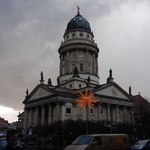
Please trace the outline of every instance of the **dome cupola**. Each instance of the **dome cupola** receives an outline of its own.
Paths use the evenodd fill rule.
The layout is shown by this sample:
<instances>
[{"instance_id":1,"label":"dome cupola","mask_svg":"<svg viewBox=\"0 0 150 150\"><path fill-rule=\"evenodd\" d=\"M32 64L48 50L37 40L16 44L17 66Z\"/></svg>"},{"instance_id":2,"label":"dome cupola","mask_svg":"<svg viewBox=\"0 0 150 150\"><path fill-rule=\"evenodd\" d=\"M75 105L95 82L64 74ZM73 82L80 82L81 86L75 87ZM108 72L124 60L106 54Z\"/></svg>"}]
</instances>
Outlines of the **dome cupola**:
<instances>
[{"instance_id":1,"label":"dome cupola","mask_svg":"<svg viewBox=\"0 0 150 150\"><path fill-rule=\"evenodd\" d=\"M82 17L82 15L80 15L79 8L78 6L78 11L76 16L75 17L71 19L67 25L66 32L70 31L71 30L78 29L82 29L88 31L92 32L91 31L90 25L86 18Z\"/></svg>"},{"instance_id":2,"label":"dome cupola","mask_svg":"<svg viewBox=\"0 0 150 150\"><path fill-rule=\"evenodd\" d=\"M91 31L90 25L88 21L86 20L88 19L86 19L80 15L79 11L78 13L75 17L70 20L67 26L66 32L74 29L81 29Z\"/></svg>"}]
</instances>

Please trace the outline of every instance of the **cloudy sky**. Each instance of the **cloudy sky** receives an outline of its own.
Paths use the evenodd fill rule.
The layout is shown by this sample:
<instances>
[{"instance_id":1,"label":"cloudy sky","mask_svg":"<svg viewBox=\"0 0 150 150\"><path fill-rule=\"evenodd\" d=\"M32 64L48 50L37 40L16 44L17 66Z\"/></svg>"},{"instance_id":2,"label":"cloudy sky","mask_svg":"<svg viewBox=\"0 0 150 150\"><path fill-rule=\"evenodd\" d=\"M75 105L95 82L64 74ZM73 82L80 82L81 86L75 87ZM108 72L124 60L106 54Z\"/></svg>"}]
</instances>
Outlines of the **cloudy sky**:
<instances>
[{"instance_id":1,"label":"cloudy sky","mask_svg":"<svg viewBox=\"0 0 150 150\"><path fill-rule=\"evenodd\" d=\"M76 4L80 4L80 14L90 22L91 28L94 34L94 38L100 50L99 57L99 70L100 84L105 83L109 73L109 69L112 68L114 81L121 86L127 92L130 85L132 88L132 94L136 96L140 92L142 96L150 99L150 92L149 88L150 82L150 40L150 0L78 0L0 0L0 116L6 119L10 122L17 120L18 113L23 111L24 106L22 103L25 97L27 88L31 92L34 87L39 83L40 77L40 72L43 71L46 84L49 77L52 79L52 84L56 85L56 79L59 74L59 60L58 49L63 38L63 37L68 21L77 14Z\"/></svg>"}]
</instances>

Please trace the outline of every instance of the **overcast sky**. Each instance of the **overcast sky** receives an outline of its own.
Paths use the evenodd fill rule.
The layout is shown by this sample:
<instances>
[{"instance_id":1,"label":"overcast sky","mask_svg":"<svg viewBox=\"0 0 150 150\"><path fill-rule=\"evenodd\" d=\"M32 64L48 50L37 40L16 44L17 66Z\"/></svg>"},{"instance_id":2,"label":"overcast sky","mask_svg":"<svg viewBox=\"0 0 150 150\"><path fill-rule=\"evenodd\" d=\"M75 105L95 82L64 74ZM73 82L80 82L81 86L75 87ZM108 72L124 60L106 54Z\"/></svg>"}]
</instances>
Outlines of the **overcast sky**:
<instances>
[{"instance_id":1,"label":"overcast sky","mask_svg":"<svg viewBox=\"0 0 150 150\"><path fill-rule=\"evenodd\" d=\"M0 117L7 118L9 122L17 120L18 113L23 111L24 106L22 103L25 97L27 88L30 93L39 82L40 78L40 72L43 71L45 83L47 83L48 78L52 78L52 84L56 85L56 79L59 74L59 58L58 49L63 38L64 33L68 22L77 14L76 4L80 4L80 14L90 22L91 28L94 34L94 38L100 50L99 55L99 70L100 84L105 83L109 74L109 70L111 67L113 73L114 81L121 86L127 92L130 85L132 88L132 94L136 95L140 92L143 97L150 98L150 92L149 88L150 82L150 26L150 0L81 0L83 1L77 0L0 0L0 106ZM2 110L7 110L6 112Z\"/></svg>"}]
</instances>

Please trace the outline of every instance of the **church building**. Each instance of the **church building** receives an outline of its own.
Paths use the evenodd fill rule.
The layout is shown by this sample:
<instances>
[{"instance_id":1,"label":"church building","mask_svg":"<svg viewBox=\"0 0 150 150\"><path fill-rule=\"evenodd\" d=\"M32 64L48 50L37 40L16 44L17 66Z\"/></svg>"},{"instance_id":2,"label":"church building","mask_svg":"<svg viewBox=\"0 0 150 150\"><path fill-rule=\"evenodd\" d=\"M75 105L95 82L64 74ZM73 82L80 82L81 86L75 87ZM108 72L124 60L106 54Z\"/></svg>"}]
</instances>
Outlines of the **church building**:
<instances>
[{"instance_id":1,"label":"church building","mask_svg":"<svg viewBox=\"0 0 150 150\"><path fill-rule=\"evenodd\" d=\"M70 20L67 25L65 32L63 36L64 39L61 44L58 50L60 61L59 71L59 75L57 79L57 85L53 86L50 77L45 84L44 78L44 74L42 70L40 77L40 83L29 93L27 89L26 96L23 102L24 106L24 116L23 127L27 128L31 126L46 125L50 125L57 121L64 121L69 119L74 120L86 120L86 108L79 110L79 104L74 101L79 98L79 91L85 94L86 88L94 93L94 98L99 101L93 105L94 111L90 108L88 108L88 121L102 121L112 123L127 123L132 124L134 119L133 118L133 100L131 94L131 90L129 87L129 92L127 92L116 83L115 84L111 69L109 70L108 77L106 83L102 84L99 83L99 79L98 70L99 68L98 63L99 49L97 45L94 40L94 34L91 29L90 24L80 13L79 7L78 7L77 15Z\"/></svg>"}]
</instances>

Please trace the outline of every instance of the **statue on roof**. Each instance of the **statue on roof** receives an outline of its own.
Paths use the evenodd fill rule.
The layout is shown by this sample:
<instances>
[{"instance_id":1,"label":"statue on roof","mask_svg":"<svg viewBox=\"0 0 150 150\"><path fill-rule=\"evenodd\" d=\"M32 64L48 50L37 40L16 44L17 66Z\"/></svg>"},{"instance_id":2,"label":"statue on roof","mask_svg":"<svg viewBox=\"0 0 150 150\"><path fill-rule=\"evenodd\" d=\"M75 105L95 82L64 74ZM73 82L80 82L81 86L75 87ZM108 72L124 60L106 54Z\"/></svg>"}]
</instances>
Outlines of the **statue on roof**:
<instances>
[{"instance_id":1,"label":"statue on roof","mask_svg":"<svg viewBox=\"0 0 150 150\"><path fill-rule=\"evenodd\" d=\"M40 76L41 74L41 81L43 81L43 73L42 70Z\"/></svg>"},{"instance_id":2,"label":"statue on roof","mask_svg":"<svg viewBox=\"0 0 150 150\"><path fill-rule=\"evenodd\" d=\"M28 88L26 91L26 97L29 95Z\"/></svg>"},{"instance_id":3,"label":"statue on roof","mask_svg":"<svg viewBox=\"0 0 150 150\"><path fill-rule=\"evenodd\" d=\"M78 74L78 68L76 66L74 69L74 74Z\"/></svg>"},{"instance_id":4,"label":"statue on roof","mask_svg":"<svg viewBox=\"0 0 150 150\"><path fill-rule=\"evenodd\" d=\"M77 13L80 13L80 7L81 6L77 5Z\"/></svg>"},{"instance_id":5,"label":"statue on roof","mask_svg":"<svg viewBox=\"0 0 150 150\"><path fill-rule=\"evenodd\" d=\"M52 82L50 77L48 80L48 85L52 85Z\"/></svg>"},{"instance_id":6,"label":"statue on roof","mask_svg":"<svg viewBox=\"0 0 150 150\"><path fill-rule=\"evenodd\" d=\"M79 75L78 69L76 66L73 71L73 77L79 77L79 76L78 73Z\"/></svg>"},{"instance_id":7,"label":"statue on roof","mask_svg":"<svg viewBox=\"0 0 150 150\"><path fill-rule=\"evenodd\" d=\"M42 71L41 70L40 77L41 75L40 83L43 84L44 82L44 76Z\"/></svg>"},{"instance_id":8,"label":"statue on roof","mask_svg":"<svg viewBox=\"0 0 150 150\"><path fill-rule=\"evenodd\" d=\"M110 68L109 73L109 78L112 79L112 70Z\"/></svg>"},{"instance_id":9,"label":"statue on roof","mask_svg":"<svg viewBox=\"0 0 150 150\"><path fill-rule=\"evenodd\" d=\"M131 95L131 86L129 86L129 95Z\"/></svg>"},{"instance_id":10,"label":"statue on roof","mask_svg":"<svg viewBox=\"0 0 150 150\"><path fill-rule=\"evenodd\" d=\"M87 79L87 80L89 84L91 80L89 75Z\"/></svg>"}]
</instances>

